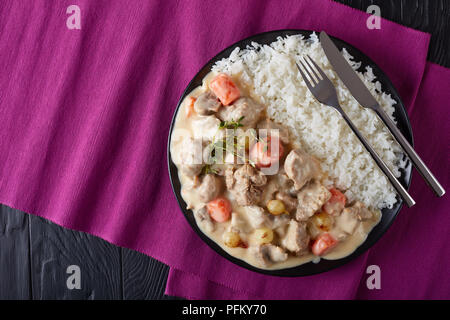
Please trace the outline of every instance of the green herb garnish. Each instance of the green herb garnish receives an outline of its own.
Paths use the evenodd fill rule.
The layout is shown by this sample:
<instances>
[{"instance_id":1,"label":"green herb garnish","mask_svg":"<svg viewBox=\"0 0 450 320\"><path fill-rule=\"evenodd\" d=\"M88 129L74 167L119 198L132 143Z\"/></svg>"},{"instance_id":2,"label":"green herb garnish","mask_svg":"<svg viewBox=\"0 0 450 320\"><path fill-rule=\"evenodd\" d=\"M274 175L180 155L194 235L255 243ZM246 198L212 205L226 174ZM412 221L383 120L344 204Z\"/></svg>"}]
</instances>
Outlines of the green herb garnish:
<instances>
[{"instance_id":1,"label":"green herb garnish","mask_svg":"<svg viewBox=\"0 0 450 320\"><path fill-rule=\"evenodd\" d=\"M210 165L208 164L206 165L202 168L202 174L204 174L204 175L212 173L212 174L216 174L219 172Z\"/></svg>"},{"instance_id":2,"label":"green herb garnish","mask_svg":"<svg viewBox=\"0 0 450 320\"><path fill-rule=\"evenodd\" d=\"M244 116L241 116L236 122L233 118L231 121L221 121L219 125L219 129L236 129L240 127L243 127L243 125L241 122L244 118Z\"/></svg>"}]
</instances>

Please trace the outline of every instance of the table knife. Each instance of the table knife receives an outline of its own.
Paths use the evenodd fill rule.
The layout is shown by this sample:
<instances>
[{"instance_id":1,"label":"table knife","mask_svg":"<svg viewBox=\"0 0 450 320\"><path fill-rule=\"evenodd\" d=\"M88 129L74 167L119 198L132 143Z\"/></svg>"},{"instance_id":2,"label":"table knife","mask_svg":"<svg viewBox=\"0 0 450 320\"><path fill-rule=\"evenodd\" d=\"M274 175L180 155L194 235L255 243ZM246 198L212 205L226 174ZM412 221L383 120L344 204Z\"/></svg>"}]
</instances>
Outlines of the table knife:
<instances>
[{"instance_id":1,"label":"table knife","mask_svg":"<svg viewBox=\"0 0 450 320\"><path fill-rule=\"evenodd\" d=\"M406 153L414 166L439 198L444 195L445 191L441 185L424 163L400 131L392 120L378 103L350 65L345 59L338 49L326 33L323 30L320 34L320 39L321 45L330 63L337 74L353 96L362 107L373 109L385 124Z\"/></svg>"}]
</instances>

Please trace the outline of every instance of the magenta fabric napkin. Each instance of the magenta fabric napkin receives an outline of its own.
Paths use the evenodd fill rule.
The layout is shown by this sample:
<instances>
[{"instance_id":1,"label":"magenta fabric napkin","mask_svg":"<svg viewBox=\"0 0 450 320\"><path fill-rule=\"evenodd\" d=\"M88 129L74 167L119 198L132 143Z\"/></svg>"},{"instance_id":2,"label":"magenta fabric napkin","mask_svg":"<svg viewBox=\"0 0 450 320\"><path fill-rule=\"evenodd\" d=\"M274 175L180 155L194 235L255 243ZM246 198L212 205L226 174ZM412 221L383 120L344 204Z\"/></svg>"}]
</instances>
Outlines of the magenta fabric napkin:
<instances>
[{"instance_id":1,"label":"magenta fabric napkin","mask_svg":"<svg viewBox=\"0 0 450 320\"><path fill-rule=\"evenodd\" d=\"M283 279L260 276L250 280L240 277L240 282L232 283L217 276L205 277L171 268L166 293L171 295L182 296L194 299L290 299L294 298L351 299L450 299L450 280L448 273L450 262L450 223L448 194L441 199L435 198L429 189L416 173L410 191L417 203L416 207L402 211L386 234L363 256L345 266L326 274L297 279ZM450 125L449 112L450 91L445 89L450 83L450 70L432 63L427 63L423 80L414 107L407 108L415 135L415 148L440 180L446 190L450 187L449 166ZM376 265L380 268L381 280L381 289L368 290L366 281L370 274L365 273L369 265Z\"/></svg>"},{"instance_id":2,"label":"magenta fabric napkin","mask_svg":"<svg viewBox=\"0 0 450 320\"><path fill-rule=\"evenodd\" d=\"M186 296L208 298L258 296L269 298L271 288L281 288L277 298L353 298L364 273L365 260L374 258L367 254L339 269L317 276L289 280L259 275L236 266L219 256L203 243L185 221L170 187L166 162L167 137L171 118L178 100L191 78L215 54L236 41L259 32L285 28L323 29L357 47L378 63L391 79L410 110L420 109L417 105L412 109L425 66L429 35L383 20L380 31L366 29L367 14L327 0L305 1L233 1L221 2L205 0L187 1L98 1L76 0L81 16L81 30L70 30L66 27L67 9L73 1L0 1L0 181L0 202L26 212L44 217L62 226L94 234L114 244L140 251L168 264L183 273L171 273L168 292ZM443 287L431 269L421 268L420 274L432 289L428 296L448 296L448 289ZM423 215L434 217L448 202L429 198L430 203L423 203ZM435 237L430 255L440 254L447 237L426 229L428 237ZM419 251L416 234L406 233L396 246ZM434 118L433 137L445 135L443 116ZM445 158L434 169L439 178L448 178ZM174 276L192 275L192 292L180 281L174 281ZM402 223L412 230L419 227L398 219L389 232ZM442 254L440 264L449 266L449 255ZM441 229L448 225L448 220L441 216ZM221 287L231 288L222 297L219 293ZM403 209L400 216L408 216L413 210ZM435 141L439 145L446 143L444 138Z\"/></svg>"}]
</instances>

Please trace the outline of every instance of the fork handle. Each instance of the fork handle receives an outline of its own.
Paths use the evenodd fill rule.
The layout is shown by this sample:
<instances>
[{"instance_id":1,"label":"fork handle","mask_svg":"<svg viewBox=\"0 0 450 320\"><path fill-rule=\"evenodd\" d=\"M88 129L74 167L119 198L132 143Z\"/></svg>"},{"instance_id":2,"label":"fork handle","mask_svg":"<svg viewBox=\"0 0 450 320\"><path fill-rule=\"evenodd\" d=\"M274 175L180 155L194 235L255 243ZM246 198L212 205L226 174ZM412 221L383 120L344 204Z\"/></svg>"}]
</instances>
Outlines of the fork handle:
<instances>
[{"instance_id":1,"label":"fork handle","mask_svg":"<svg viewBox=\"0 0 450 320\"><path fill-rule=\"evenodd\" d=\"M359 131L344 111L339 107L337 109L351 129L356 135L375 161L378 166L387 177L398 193L408 206L408 207L412 207L415 203L414 199L412 198L406 190L400 183L382 159L378 155L376 152L364 137Z\"/></svg>"},{"instance_id":2,"label":"fork handle","mask_svg":"<svg viewBox=\"0 0 450 320\"><path fill-rule=\"evenodd\" d=\"M413 164L421 175L432 189L437 196L440 197L444 195L445 191L441 185L435 177L427 167L419 156L400 131L392 120L384 111L379 105L374 110L378 115L404 150Z\"/></svg>"}]
</instances>

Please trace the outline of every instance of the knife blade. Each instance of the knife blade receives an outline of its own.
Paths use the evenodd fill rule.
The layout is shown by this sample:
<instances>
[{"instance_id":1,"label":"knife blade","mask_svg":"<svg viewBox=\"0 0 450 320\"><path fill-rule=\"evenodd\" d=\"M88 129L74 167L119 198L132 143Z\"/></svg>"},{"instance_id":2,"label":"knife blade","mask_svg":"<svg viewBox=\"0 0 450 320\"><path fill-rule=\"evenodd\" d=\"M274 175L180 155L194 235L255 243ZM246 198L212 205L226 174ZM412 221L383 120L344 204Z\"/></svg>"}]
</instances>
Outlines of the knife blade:
<instances>
[{"instance_id":1,"label":"knife blade","mask_svg":"<svg viewBox=\"0 0 450 320\"><path fill-rule=\"evenodd\" d=\"M362 107L373 109L385 124L406 153L413 164L427 183L439 197L445 194L445 190L443 188L415 151L400 131L392 120L378 103L353 69L326 33L322 31L319 38L323 49L330 63L337 74L352 95Z\"/></svg>"},{"instance_id":2,"label":"knife blade","mask_svg":"<svg viewBox=\"0 0 450 320\"><path fill-rule=\"evenodd\" d=\"M378 105L378 103L350 65L346 60L339 50L325 32L320 32L320 41L325 53L333 68L356 100L363 106L368 108L375 109Z\"/></svg>"}]
</instances>

